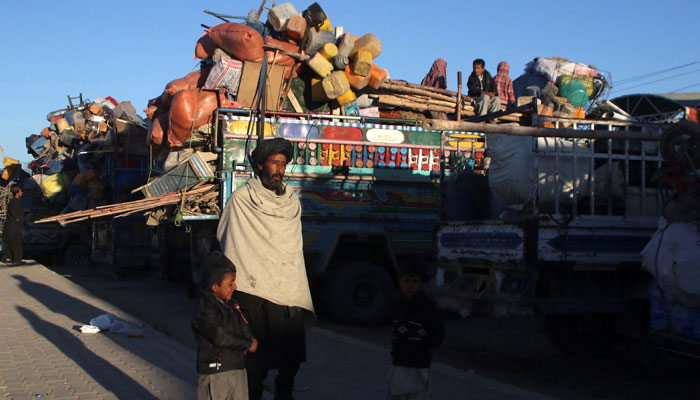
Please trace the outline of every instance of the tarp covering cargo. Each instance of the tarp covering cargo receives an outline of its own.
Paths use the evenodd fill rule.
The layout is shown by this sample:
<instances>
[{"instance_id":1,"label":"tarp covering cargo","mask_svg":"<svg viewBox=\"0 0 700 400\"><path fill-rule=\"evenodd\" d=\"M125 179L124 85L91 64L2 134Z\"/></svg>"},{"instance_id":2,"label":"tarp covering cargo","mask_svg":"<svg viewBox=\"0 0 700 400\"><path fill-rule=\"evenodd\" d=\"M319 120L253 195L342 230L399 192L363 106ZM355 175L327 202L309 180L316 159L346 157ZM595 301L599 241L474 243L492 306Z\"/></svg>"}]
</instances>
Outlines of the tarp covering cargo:
<instances>
[{"instance_id":1,"label":"tarp covering cargo","mask_svg":"<svg viewBox=\"0 0 700 400\"><path fill-rule=\"evenodd\" d=\"M585 196L589 191L590 164L585 156L591 154L588 140L562 140L555 144L555 138L538 138L519 136L493 134L488 136L487 141L491 163L489 169L489 184L492 192L499 200L508 205L525 204L531 203L536 196L540 205L550 204L554 202L557 195L562 203L571 203L574 195ZM606 176L604 180L597 182L594 187L596 193L607 191L611 194L620 192L623 178L617 168L612 168L613 176ZM571 157L560 157L558 162L555 157L538 155L537 151L554 152L556 145L560 153L569 154L575 152L581 157L576 164ZM603 168L599 173L593 172L599 179L607 168Z\"/></svg>"}]
</instances>

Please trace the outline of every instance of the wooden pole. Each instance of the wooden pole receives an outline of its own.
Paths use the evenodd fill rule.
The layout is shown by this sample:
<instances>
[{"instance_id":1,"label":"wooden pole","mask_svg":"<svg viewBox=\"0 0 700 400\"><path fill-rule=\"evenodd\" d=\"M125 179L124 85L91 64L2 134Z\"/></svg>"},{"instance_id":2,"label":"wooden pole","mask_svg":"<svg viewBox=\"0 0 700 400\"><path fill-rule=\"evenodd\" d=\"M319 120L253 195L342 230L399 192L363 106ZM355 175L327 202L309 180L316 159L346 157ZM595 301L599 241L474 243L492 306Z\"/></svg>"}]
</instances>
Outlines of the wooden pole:
<instances>
[{"instance_id":1,"label":"wooden pole","mask_svg":"<svg viewBox=\"0 0 700 400\"><path fill-rule=\"evenodd\" d=\"M420 111L437 111L451 113L455 111L454 106L448 106L417 102L415 101L409 100L395 96L385 95L371 95L378 99L379 104L384 105L408 108ZM473 116L474 114L473 110L462 109L462 114L469 116Z\"/></svg>"},{"instance_id":2,"label":"wooden pole","mask_svg":"<svg viewBox=\"0 0 700 400\"><path fill-rule=\"evenodd\" d=\"M394 93L399 93L412 94L424 96L446 101L454 102L455 98L450 96L438 93L433 92L428 90L400 85L390 82L385 82L379 87L380 91L386 91Z\"/></svg>"},{"instance_id":3,"label":"wooden pole","mask_svg":"<svg viewBox=\"0 0 700 400\"><path fill-rule=\"evenodd\" d=\"M429 91L448 96L454 97L458 96L456 92L445 89L438 88L421 85L401 80L392 80L388 79L385 83L402 86L415 88L423 90Z\"/></svg>"},{"instance_id":4,"label":"wooden pole","mask_svg":"<svg viewBox=\"0 0 700 400\"><path fill-rule=\"evenodd\" d=\"M547 137L576 138L607 139L625 139L658 141L661 137L661 132L641 132L619 131L587 130L581 130L562 128L548 128L517 126L510 126L491 124L476 123L461 121L452 121L428 119L423 122L423 128L427 130L448 131L456 131L477 132L489 134L504 134L522 136Z\"/></svg>"},{"instance_id":5,"label":"wooden pole","mask_svg":"<svg viewBox=\"0 0 700 400\"><path fill-rule=\"evenodd\" d=\"M255 14L255 18L258 20L260 20L261 15L264 9L266 2L266 0L263 0L259 8Z\"/></svg>"},{"instance_id":6,"label":"wooden pole","mask_svg":"<svg viewBox=\"0 0 700 400\"><path fill-rule=\"evenodd\" d=\"M405 94L397 94L390 97L394 97L423 104L433 104L438 106L448 107L452 109L448 112L456 112L457 108L454 101L450 101L438 100L430 98L421 97L413 96ZM461 108L462 112L467 111L474 111L474 107L470 105L464 105L463 103ZM370 97L375 97L378 95L372 95L371 93ZM388 95L379 95L382 96L390 96Z\"/></svg>"},{"instance_id":7,"label":"wooden pole","mask_svg":"<svg viewBox=\"0 0 700 400\"><path fill-rule=\"evenodd\" d=\"M107 206L102 206L94 209L79 211L48 217L35 221L35 223L42 223L56 221L63 225L69 223L75 222L91 218L96 218L129 212L154 208L166 205L174 204L180 201L182 195L188 198L202 195L214 187L211 183L191 190L187 192L173 192L154 197L136 200L129 202L115 204Z\"/></svg>"},{"instance_id":8,"label":"wooden pole","mask_svg":"<svg viewBox=\"0 0 700 400\"><path fill-rule=\"evenodd\" d=\"M310 56L298 53L285 50L277 46L264 44L263 47L266 50L273 50L289 56L299 61L305 61L311 58L310 57Z\"/></svg>"},{"instance_id":9,"label":"wooden pole","mask_svg":"<svg viewBox=\"0 0 700 400\"><path fill-rule=\"evenodd\" d=\"M462 98L461 94L462 90L462 72L458 70L458 90L457 92L458 94L456 102L456 119L457 121L461 121L461 112L460 112L462 104Z\"/></svg>"}]
</instances>

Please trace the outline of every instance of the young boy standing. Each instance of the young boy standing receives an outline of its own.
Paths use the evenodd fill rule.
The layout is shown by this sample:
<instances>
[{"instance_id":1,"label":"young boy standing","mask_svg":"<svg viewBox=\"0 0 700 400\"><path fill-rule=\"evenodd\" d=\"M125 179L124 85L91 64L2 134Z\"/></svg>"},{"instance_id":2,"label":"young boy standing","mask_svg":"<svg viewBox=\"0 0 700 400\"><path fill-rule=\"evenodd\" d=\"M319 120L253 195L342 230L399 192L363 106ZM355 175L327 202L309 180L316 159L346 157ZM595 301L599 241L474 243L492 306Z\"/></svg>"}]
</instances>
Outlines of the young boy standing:
<instances>
[{"instance_id":1,"label":"young boy standing","mask_svg":"<svg viewBox=\"0 0 700 400\"><path fill-rule=\"evenodd\" d=\"M253 338L247 322L232 296L236 288L236 267L222 252L215 251L202 262L205 269L202 281L202 289L192 322L192 327L198 344L197 359L197 369L198 375L197 400L248 400L248 387L243 354L248 351L255 352L258 345L257 339Z\"/></svg>"},{"instance_id":2,"label":"young boy standing","mask_svg":"<svg viewBox=\"0 0 700 400\"><path fill-rule=\"evenodd\" d=\"M431 361L431 350L443 342L445 333L443 324L439 314L439 310L423 291L423 286L427 278L424 266L415 261L404 265L400 272L399 280L400 294L394 306L392 314L392 332L391 336L392 344L392 366L389 373L389 391L388 400L419 400L430 399L429 380L429 369Z\"/></svg>"}]
</instances>

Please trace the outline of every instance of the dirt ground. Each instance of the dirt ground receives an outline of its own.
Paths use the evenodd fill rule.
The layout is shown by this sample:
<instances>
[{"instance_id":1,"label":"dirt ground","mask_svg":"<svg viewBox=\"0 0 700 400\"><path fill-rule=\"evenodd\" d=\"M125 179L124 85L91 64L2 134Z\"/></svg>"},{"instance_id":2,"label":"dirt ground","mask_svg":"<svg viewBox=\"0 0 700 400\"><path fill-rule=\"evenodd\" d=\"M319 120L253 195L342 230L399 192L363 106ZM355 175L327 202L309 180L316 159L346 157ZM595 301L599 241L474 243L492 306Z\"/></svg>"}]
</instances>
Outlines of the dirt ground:
<instances>
[{"instance_id":1,"label":"dirt ground","mask_svg":"<svg viewBox=\"0 0 700 400\"><path fill-rule=\"evenodd\" d=\"M618 346L611 357L599 358L569 356L558 351L546 339L542 321L535 317L500 317L479 315L462 318L455 315L446 315L447 340L436 353L435 359L440 362L514 385L564 399L700 399L700 369L697 364L674 364L674 370L652 371L641 349L623 345ZM195 347L188 323L195 303L187 295L187 288L181 283L156 280L145 277L126 277L115 279L91 270L55 267L54 270L187 346ZM339 325L321 315L315 323L321 327L362 340L389 347L389 326L368 328Z\"/></svg>"}]
</instances>

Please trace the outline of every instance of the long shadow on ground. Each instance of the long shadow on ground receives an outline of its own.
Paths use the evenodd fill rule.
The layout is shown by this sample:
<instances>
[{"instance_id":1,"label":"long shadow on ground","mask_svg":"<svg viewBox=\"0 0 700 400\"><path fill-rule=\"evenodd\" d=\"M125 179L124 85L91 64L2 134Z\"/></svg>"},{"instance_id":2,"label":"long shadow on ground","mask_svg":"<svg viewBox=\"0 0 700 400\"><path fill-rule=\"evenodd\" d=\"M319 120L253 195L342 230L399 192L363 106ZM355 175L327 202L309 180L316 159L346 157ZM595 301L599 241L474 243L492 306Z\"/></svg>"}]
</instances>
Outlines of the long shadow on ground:
<instances>
[{"instance_id":1,"label":"long shadow on ground","mask_svg":"<svg viewBox=\"0 0 700 400\"><path fill-rule=\"evenodd\" d=\"M119 398L156 399L151 393L108 361L86 348L84 344L69 331L61 327L44 320L27 308L16 306L18 312L31 324L34 329L52 343L65 355L72 360L85 371L98 383L106 389L112 392Z\"/></svg>"},{"instance_id":2,"label":"long shadow on ground","mask_svg":"<svg viewBox=\"0 0 700 400\"><path fill-rule=\"evenodd\" d=\"M32 281L21 275L13 275L13 277L20 282L20 288L55 313L62 314L80 324L87 324L93 318L106 313L106 311L44 284ZM182 362L177 362L169 353L153 351L151 339L129 338L124 335L110 334L104 334L108 338L128 351L154 366L185 382L191 382L194 386L194 367L195 363L194 352L188 365L193 367L186 369L182 367ZM78 343L82 344L79 340L73 337Z\"/></svg>"}]
</instances>

